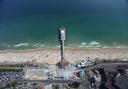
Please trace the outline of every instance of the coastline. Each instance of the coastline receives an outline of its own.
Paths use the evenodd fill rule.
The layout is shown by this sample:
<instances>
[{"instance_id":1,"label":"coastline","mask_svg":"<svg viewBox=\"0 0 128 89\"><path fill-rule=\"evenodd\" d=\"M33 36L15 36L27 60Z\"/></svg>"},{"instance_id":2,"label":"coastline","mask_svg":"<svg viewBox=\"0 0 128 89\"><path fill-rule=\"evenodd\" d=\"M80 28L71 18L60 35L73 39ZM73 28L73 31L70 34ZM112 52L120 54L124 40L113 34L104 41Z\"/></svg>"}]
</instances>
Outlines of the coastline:
<instances>
[{"instance_id":1,"label":"coastline","mask_svg":"<svg viewBox=\"0 0 128 89\"><path fill-rule=\"evenodd\" d=\"M0 50L0 53L13 52L11 53L15 52L13 53L18 52L26 52L39 51L51 50L55 50L60 51L60 48L36 48L34 49L25 49L21 50L23 49L17 49L19 50L15 49L4 50ZM128 48L65 48L65 50L69 50L76 51L77 50L82 51L95 50L128 50Z\"/></svg>"},{"instance_id":2,"label":"coastline","mask_svg":"<svg viewBox=\"0 0 128 89\"><path fill-rule=\"evenodd\" d=\"M16 63L33 62L43 63L54 64L55 64L60 61L60 49L58 48L41 48L39 49L23 50L10 50L0 51L0 63L10 63L8 62ZM65 48L65 59L66 59L71 63L75 62L75 61L91 59L92 60L98 61L99 60L117 61L128 61L128 49L120 48L87 48L83 49L73 48Z\"/></svg>"}]
</instances>

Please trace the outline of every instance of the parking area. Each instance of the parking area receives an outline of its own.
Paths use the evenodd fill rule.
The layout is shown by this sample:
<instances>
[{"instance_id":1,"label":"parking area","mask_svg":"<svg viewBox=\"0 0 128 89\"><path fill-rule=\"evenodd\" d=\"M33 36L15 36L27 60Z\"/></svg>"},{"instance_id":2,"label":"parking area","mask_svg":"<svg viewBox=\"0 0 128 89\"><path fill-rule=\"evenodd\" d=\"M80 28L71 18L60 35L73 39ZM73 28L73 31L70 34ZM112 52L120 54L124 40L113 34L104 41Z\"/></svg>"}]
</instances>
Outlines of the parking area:
<instances>
[{"instance_id":1,"label":"parking area","mask_svg":"<svg viewBox=\"0 0 128 89\"><path fill-rule=\"evenodd\" d=\"M21 80L23 76L23 72L21 70L20 72L18 71L19 72L13 71L3 71L5 72L0 72L0 84L1 86L5 86L10 83L16 80Z\"/></svg>"}]
</instances>

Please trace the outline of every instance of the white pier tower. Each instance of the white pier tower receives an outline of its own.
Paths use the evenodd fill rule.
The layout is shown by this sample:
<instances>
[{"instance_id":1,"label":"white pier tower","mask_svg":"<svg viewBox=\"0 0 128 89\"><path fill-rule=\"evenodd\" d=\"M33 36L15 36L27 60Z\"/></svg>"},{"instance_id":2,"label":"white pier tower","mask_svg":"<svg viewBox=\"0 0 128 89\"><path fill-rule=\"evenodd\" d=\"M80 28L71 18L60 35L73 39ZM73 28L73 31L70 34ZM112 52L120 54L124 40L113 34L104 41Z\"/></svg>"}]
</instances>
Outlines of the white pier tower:
<instances>
[{"instance_id":1,"label":"white pier tower","mask_svg":"<svg viewBox=\"0 0 128 89\"><path fill-rule=\"evenodd\" d=\"M65 33L65 29L64 26L62 26L59 31L59 39L61 47L61 60L64 59L65 55L64 54L64 42L66 39Z\"/></svg>"},{"instance_id":2,"label":"white pier tower","mask_svg":"<svg viewBox=\"0 0 128 89\"><path fill-rule=\"evenodd\" d=\"M59 39L61 47L60 50L61 48L61 61L57 63L57 66L60 68L64 68L64 69L68 67L70 64L68 61L68 60L65 59L64 50L64 42L66 39L65 33L65 29L63 25L62 26L59 30Z\"/></svg>"}]
</instances>

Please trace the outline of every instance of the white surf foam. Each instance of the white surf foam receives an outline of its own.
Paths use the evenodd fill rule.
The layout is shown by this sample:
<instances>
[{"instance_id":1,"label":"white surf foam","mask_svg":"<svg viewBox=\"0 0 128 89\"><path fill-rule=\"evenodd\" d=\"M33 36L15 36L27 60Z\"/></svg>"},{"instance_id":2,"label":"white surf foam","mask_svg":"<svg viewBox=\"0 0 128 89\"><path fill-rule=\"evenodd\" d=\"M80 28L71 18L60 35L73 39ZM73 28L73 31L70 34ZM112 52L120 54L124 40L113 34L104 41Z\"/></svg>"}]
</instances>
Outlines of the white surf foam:
<instances>
[{"instance_id":1,"label":"white surf foam","mask_svg":"<svg viewBox=\"0 0 128 89\"><path fill-rule=\"evenodd\" d=\"M93 45L98 45L101 44L96 41L92 41L88 44Z\"/></svg>"},{"instance_id":2,"label":"white surf foam","mask_svg":"<svg viewBox=\"0 0 128 89\"><path fill-rule=\"evenodd\" d=\"M89 43L83 42L79 43L81 44L77 46L79 47L82 48L80 47L91 48L97 48L101 47L101 44L96 41L92 41Z\"/></svg>"},{"instance_id":3,"label":"white surf foam","mask_svg":"<svg viewBox=\"0 0 128 89\"><path fill-rule=\"evenodd\" d=\"M30 43L20 43L13 46L15 47L19 47L24 46L28 47Z\"/></svg>"},{"instance_id":4,"label":"white surf foam","mask_svg":"<svg viewBox=\"0 0 128 89\"><path fill-rule=\"evenodd\" d=\"M113 45L108 44L108 45L101 43L100 43L96 41L89 41L91 42L86 43L88 42L82 42L78 44L69 44L65 45L65 48L128 48L128 46L127 45L115 44L117 45L113 44L115 45L111 44ZM49 45L51 43L47 44L49 43L46 43L47 45L42 44L44 43L39 42L35 43L29 42L22 42L24 43L14 44L16 45L6 44L4 43L0 44L0 46L6 49L17 49L18 47L18 49L22 48L20 49L24 48L28 49L26 48L30 49L33 48L31 49L36 48L60 48L60 45Z\"/></svg>"},{"instance_id":5,"label":"white surf foam","mask_svg":"<svg viewBox=\"0 0 128 89\"><path fill-rule=\"evenodd\" d=\"M81 42L80 45L84 46L84 45L88 44L85 42Z\"/></svg>"},{"instance_id":6,"label":"white surf foam","mask_svg":"<svg viewBox=\"0 0 128 89\"><path fill-rule=\"evenodd\" d=\"M32 44L32 47L41 48L46 46L46 45L39 43L35 43L37 44Z\"/></svg>"},{"instance_id":7,"label":"white surf foam","mask_svg":"<svg viewBox=\"0 0 128 89\"><path fill-rule=\"evenodd\" d=\"M128 48L128 46L118 46L115 48Z\"/></svg>"}]
</instances>

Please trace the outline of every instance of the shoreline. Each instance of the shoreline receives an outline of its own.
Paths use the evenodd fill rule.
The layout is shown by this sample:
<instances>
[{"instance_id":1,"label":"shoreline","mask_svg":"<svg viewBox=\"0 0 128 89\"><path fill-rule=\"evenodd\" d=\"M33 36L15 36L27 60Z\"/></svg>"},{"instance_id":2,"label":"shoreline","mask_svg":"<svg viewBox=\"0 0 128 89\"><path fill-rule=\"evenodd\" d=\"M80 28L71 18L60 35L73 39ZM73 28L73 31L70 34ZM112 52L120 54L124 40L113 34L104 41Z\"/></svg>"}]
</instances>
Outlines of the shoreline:
<instances>
[{"instance_id":1,"label":"shoreline","mask_svg":"<svg viewBox=\"0 0 128 89\"><path fill-rule=\"evenodd\" d=\"M4 50L0 50L0 53L13 52L26 52L39 51L51 50L55 50L60 51L60 48L36 48L34 49L25 49L21 50L23 49L17 49L19 50L15 49ZM78 50L83 51L96 50L128 50L128 48L65 48L65 50L70 50L74 51Z\"/></svg>"},{"instance_id":2,"label":"shoreline","mask_svg":"<svg viewBox=\"0 0 128 89\"><path fill-rule=\"evenodd\" d=\"M54 64L55 64L60 61L61 58L60 53L60 49L58 48L45 48L41 49L43 48L39 49L23 50L12 50L0 51L0 63L6 63L4 62L9 63L10 62L16 63L33 62L43 63ZM84 49L72 48L65 48L65 59L66 59L71 63L76 62L74 61L86 60L91 59L89 60L99 61L103 60L112 61L128 61L128 49L116 48L88 48Z\"/></svg>"}]
</instances>

